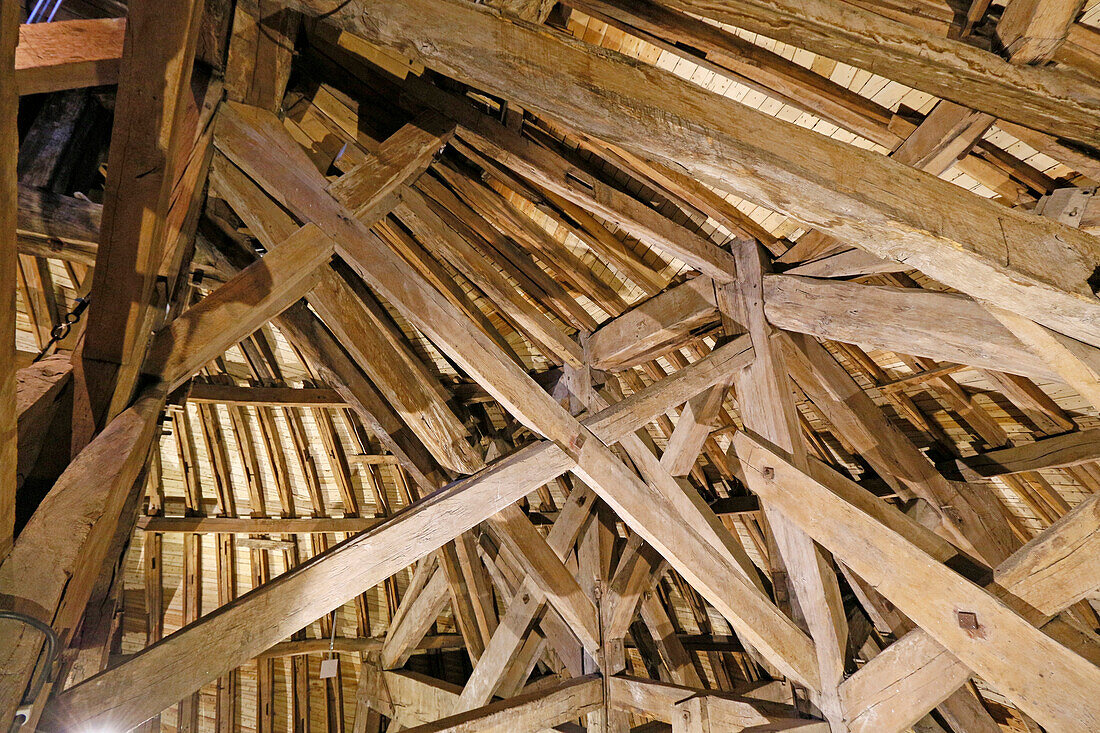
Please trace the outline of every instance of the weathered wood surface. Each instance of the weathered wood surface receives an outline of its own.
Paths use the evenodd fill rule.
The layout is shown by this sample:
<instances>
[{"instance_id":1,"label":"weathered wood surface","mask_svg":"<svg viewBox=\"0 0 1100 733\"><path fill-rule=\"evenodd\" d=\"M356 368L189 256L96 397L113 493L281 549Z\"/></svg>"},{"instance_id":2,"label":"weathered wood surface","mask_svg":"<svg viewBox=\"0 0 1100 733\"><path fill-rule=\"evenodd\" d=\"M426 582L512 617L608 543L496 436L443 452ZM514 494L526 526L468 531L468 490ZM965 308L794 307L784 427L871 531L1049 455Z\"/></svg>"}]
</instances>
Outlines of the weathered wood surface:
<instances>
[{"instance_id":1,"label":"weathered wood surface","mask_svg":"<svg viewBox=\"0 0 1100 733\"><path fill-rule=\"evenodd\" d=\"M86 315L85 340L82 357L90 386L88 398L91 421L99 428L129 401L148 341L154 285L164 258L175 242L168 242L173 190L187 160L180 160L181 148L194 142L187 135L187 96L193 93L191 82L195 47L202 4L192 0L175 0L170 4L139 1L129 8L105 184L101 235L91 289L92 302Z\"/></svg>"},{"instance_id":2,"label":"weathered wood surface","mask_svg":"<svg viewBox=\"0 0 1100 733\"><path fill-rule=\"evenodd\" d=\"M303 387L305 388L231 385L214 383L196 382L191 385L187 393L187 400L191 402L221 404L241 406L324 407L346 407L347 403L334 388L322 387Z\"/></svg>"},{"instance_id":3,"label":"weathered wood surface","mask_svg":"<svg viewBox=\"0 0 1100 733\"><path fill-rule=\"evenodd\" d=\"M602 705L603 697L603 682L597 674L571 679L553 687L524 694L480 708L439 719L434 722L408 729L409 733L472 733L477 730L495 733L533 733L578 718Z\"/></svg>"},{"instance_id":4,"label":"weathered wood surface","mask_svg":"<svg viewBox=\"0 0 1100 733\"><path fill-rule=\"evenodd\" d=\"M81 88L117 84L126 26L126 18L96 18L21 25L19 29L19 45L16 52L15 71L19 94L35 94Z\"/></svg>"},{"instance_id":5,"label":"weathered wood surface","mask_svg":"<svg viewBox=\"0 0 1100 733\"><path fill-rule=\"evenodd\" d=\"M972 674L971 670L930 636L924 629L915 629L884 651L844 683L842 689L851 709L854 729L870 733L891 725L902 726L916 721L960 687ZM1097 556L1100 550L1093 521L1098 501L1093 497L1079 505L1075 510L1015 553L995 570L995 591L1005 590L1042 614L1060 611L1093 589ZM1049 636L1069 642L1089 655L1094 663L1098 657L1095 640L1081 639L1077 631L1068 629L1055 618L1042 628ZM1040 624L1050 616L1041 615L1028 620Z\"/></svg>"},{"instance_id":6,"label":"weathered wood surface","mask_svg":"<svg viewBox=\"0 0 1100 733\"><path fill-rule=\"evenodd\" d=\"M666 73L601 49L597 54L586 44L543 27L536 29L460 2L387 4L362 0L336 8L321 0L300 0L294 5L313 13L326 12L328 20L377 43L397 49L446 74L536 109L580 132L691 173L704 182L741 195L883 257L901 261L958 290L992 302L1088 343L1100 344L1100 303L1087 284L1098 259L1098 244L1089 235L997 205L923 172L759 113ZM996 61L1014 75L1040 71ZM840 171L860 170L858 181L832 174ZM1080 123L1097 130L1095 109ZM1081 85L1070 79L1065 97L1079 93ZM435 106L448 106L438 95L425 92ZM952 215L930 217L929 201L938 202L931 210ZM828 0L816 0L825 12L833 6ZM455 27L465 28L460 36L450 31ZM1011 249L1006 266L1005 241Z\"/></svg>"},{"instance_id":7,"label":"weathered wood surface","mask_svg":"<svg viewBox=\"0 0 1100 733\"><path fill-rule=\"evenodd\" d=\"M1054 370L1006 329L982 306L963 295L907 288L876 286L818 278L777 274L764 277L764 307L769 321L779 328L841 342L1028 376L1035 378L1061 380ZM717 323L718 315L710 279L700 277L665 291L602 325L589 339L588 350L594 366L615 370L642 363L686 340L691 333Z\"/></svg>"},{"instance_id":8,"label":"weathered wood surface","mask_svg":"<svg viewBox=\"0 0 1100 733\"><path fill-rule=\"evenodd\" d=\"M798 470L771 448L741 432L735 438L738 455L754 492L779 504L790 519L796 522L939 642L1035 718L1059 730L1086 732L1100 724L1100 702L1087 692L1100 686L1100 669L1042 633L997 598L961 577L906 537L921 534L924 529L823 466L809 475ZM977 629L967 629L956 616L962 610L977 617ZM932 586L943 590L934 597L923 590ZM895 570L899 561L905 564L904 574ZM1036 660L1043 660L1042 670L1036 669Z\"/></svg>"},{"instance_id":9,"label":"weathered wood surface","mask_svg":"<svg viewBox=\"0 0 1100 733\"><path fill-rule=\"evenodd\" d=\"M134 725L171 705L192 690L243 663L315 619L439 547L511 503L568 470L573 462L557 445L545 441L523 449L471 477L427 497L408 510L339 545L237 601L218 614L212 615L156 644L120 666L63 693L56 701L55 718L72 725L84 720L121 726ZM585 424L604 442L614 442L711 385L752 358L745 341L730 343L655 385L585 420ZM255 612L275 602L272 624L260 627L255 624ZM284 605L288 603L296 609L292 614Z\"/></svg>"},{"instance_id":10,"label":"weathered wood surface","mask_svg":"<svg viewBox=\"0 0 1100 733\"><path fill-rule=\"evenodd\" d=\"M962 295L884 286L866 286L850 283L791 276L773 275L765 278L765 310L770 321L780 328L838 341L990 369L1041 379L1059 379L1052 369L991 316L981 305Z\"/></svg>"},{"instance_id":11,"label":"weathered wood surface","mask_svg":"<svg viewBox=\"0 0 1100 733\"><path fill-rule=\"evenodd\" d=\"M1100 136L1097 124L1097 89L1076 83L1069 73L1016 66L987 51L838 0L815 0L810 4L786 0L665 0L668 5L756 32L868 70L888 66L896 81L984 112L1087 145L1095 145Z\"/></svg>"},{"instance_id":12,"label":"weathered wood surface","mask_svg":"<svg viewBox=\"0 0 1100 733\"><path fill-rule=\"evenodd\" d=\"M0 562L12 548L15 519L17 456L16 365L16 298L18 261L16 251L17 207L17 153L19 141L17 80L13 71L21 12L17 3L5 3L0 9L0 148L8 152L0 155Z\"/></svg>"},{"instance_id":13,"label":"weathered wood surface","mask_svg":"<svg viewBox=\"0 0 1100 733\"><path fill-rule=\"evenodd\" d=\"M11 554L0 568L0 592L16 600L17 609L52 625L66 642L79 623L90 594L103 568L116 561L106 556L119 525L136 518L122 516L130 493L143 487L134 485L146 461L165 396L163 389L152 389L114 420L68 467L21 533ZM1 628L5 661L0 667L0 718L10 721L34 669L44 640L41 632L23 625L5 624Z\"/></svg>"},{"instance_id":14,"label":"weathered wood surface","mask_svg":"<svg viewBox=\"0 0 1100 733\"><path fill-rule=\"evenodd\" d=\"M102 206L89 201L21 186L18 192L18 221L17 234L20 253L60 259L86 265L94 265L98 247Z\"/></svg>"},{"instance_id":15,"label":"weathered wood surface","mask_svg":"<svg viewBox=\"0 0 1100 733\"><path fill-rule=\"evenodd\" d=\"M333 256L335 243L316 226L306 226L273 249L268 255L242 271L182 314L154 336L142 370L156 376L175 389L205 364L279 314L317 284L320 278L319 269Z\"/></svg>"},{"instance_id":16,"label":"weathered wood surface","mask_svg":"<svg viewBox=\"0 0 1100 733\"><path fill-rule=\"evenodd\" d=\"M958 459L963 471L970 471L977 475L986 477L1068 467L1100 460L1100 430L1093 429L1055 436Z\"/></svg>"}]
</instances>

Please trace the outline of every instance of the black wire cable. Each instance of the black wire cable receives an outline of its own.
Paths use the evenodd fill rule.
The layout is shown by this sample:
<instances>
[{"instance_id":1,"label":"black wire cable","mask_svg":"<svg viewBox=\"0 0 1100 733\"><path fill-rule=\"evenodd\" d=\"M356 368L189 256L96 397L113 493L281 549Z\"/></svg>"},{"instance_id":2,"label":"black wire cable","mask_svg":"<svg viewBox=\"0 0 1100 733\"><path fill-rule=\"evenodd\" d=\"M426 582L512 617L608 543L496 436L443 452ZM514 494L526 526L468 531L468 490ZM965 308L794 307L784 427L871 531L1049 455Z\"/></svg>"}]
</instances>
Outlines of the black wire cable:
<instances>
[{"instance_id":1,"label":"black wire cable","mask_svg":"<svg viewBox=\"0 0 1100 733\"><path fill-rule=\"evenodd\" d=\"M47 644L46 663L41 674L34 675L29 686L20 703L21 708L33 703L39 694L50 674L59 653L59 639L55 631L48 625L31 616L10 610L0 610L0 619L9 619L21 622L36 629L45 635ZM19 730L26 721L25 713L19 711L13 721L11 729L12 733Z\"/></svg>"}]
</instances>

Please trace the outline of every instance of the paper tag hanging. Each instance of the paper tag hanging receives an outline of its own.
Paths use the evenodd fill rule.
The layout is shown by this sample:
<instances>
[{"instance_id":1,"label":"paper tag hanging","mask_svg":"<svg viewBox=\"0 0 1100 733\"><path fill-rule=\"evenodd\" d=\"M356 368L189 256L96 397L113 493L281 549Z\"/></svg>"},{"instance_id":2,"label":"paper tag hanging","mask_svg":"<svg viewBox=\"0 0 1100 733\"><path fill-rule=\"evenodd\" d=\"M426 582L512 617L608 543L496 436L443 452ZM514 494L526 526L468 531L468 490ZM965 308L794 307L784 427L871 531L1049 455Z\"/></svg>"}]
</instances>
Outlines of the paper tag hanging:
<instances>
[{"instance_id":1,"label":"paper tag hanging","mask_svg":"<svg viewBox=\"0 0 1100 733\"><path fill-rule=\"evenodd\" d=\"M319 678L323 679L332 678L337 676L338 668L338 658L332 658L330 659L324 659L321 661Z\"/></svg>"}]
</instances>

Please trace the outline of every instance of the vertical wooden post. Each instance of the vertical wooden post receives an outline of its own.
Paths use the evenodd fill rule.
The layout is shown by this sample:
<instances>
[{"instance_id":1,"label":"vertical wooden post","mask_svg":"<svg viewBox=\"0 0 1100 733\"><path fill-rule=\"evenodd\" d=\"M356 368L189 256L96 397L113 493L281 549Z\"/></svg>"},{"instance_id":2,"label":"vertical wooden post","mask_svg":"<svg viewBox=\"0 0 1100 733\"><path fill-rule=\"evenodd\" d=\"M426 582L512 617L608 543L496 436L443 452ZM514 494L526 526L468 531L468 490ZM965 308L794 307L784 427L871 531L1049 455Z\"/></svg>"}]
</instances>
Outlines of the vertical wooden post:
<instances>
[{"instance_id":1,"label":"vertical wooden post","mask_svg":"<svg viewBox=\"0 0 1100 733\"><path fill-rule=\"evenodd\" d=\"M15 74L15 48L17 44L20 16L20 3L5 2L0 5L0 262L0 563L7 556L13 544L17 463L16 365L15 358L16 278L17 159L18 141L17 118L19 100Z\"/></svg>"}]
</instances>

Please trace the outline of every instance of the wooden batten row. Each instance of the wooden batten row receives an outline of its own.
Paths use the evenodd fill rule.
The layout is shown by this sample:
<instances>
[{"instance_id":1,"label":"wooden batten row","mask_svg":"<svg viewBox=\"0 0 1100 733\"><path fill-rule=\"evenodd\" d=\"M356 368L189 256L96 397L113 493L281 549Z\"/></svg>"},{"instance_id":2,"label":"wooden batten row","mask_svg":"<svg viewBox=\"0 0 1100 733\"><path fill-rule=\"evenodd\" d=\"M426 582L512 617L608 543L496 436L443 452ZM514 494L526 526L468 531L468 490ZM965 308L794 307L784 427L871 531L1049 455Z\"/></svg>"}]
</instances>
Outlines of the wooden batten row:
<instances>
[{"instance_id":1,"label":"wooden batten row","mask_svg":"<svg viewBox=\"0 0 1100 733\"><path fill-rule=\"evenodd\" d=\"M436 733L718 733L1027 733L1100 730L1100 9L1080 0L870 2L866 0L206 0L0 3L0 584L0 725L13 731Z\"/></svg>"}]
</instances>

